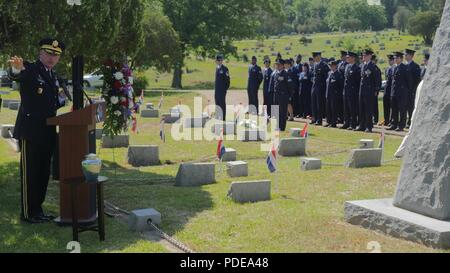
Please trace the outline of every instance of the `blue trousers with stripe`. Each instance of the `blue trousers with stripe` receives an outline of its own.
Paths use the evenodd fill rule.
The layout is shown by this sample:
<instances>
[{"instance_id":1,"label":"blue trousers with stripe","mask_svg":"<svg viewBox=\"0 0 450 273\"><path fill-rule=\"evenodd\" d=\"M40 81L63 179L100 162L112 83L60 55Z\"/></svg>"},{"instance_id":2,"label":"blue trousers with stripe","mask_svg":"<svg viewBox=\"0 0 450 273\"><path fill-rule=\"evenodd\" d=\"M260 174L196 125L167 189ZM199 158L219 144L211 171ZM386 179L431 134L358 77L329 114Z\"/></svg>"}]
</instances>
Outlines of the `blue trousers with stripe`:
<instances>
[{"instance_id":1,"label":"blue trousers with stripe","mask_svg":"<svg viewBox=\"0 0 450 273\"><path fill-rule=\"evenodd\" d=\"M53 152L53 147L42 145L26 140L20 140L21 157L20 164L21 192L21 219L28 219L43 214L42 204L44 203L50 176L50 172L51 160Z\"/></svg>"}]
</instances>

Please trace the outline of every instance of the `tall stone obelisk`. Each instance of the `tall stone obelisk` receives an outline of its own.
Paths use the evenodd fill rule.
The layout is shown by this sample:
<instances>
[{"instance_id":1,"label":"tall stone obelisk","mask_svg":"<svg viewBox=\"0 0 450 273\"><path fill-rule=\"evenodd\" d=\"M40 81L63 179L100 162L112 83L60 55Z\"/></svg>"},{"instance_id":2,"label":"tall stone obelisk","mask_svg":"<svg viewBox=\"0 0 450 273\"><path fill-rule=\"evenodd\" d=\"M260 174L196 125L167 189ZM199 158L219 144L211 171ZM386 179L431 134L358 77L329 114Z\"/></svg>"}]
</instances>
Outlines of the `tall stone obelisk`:
<instances>
[{"instance_id":1,"label":"tall stone obelisk","mask_svg":"<svg viewBox=\"0 0 450 273\"><path fill-rule=\"evenodd\" d=\"M415 125L411 130L407 148L394 201L395 206L435 218L443 220L450 220L450 1L447 1L439 29L437 30L433 47L432 56L423 85L418 107L415 114Z\"/></svg>"},{"instance_id":2,"label":"tall stone obelisk","mask_svg":"<svg viewBox=\"0 0 450 273\"><path fill-rule=\"evenodd\" d=\"M416 110L413 127L411 130L394 200L390 199L355 201L345 203L345 218L349 223L384 232L388 234L434 247L450 249L450 0L447 0L445 6L440 26L436 33L432 54L422 88L418 106Z\"/></svg>"}]
</instances>

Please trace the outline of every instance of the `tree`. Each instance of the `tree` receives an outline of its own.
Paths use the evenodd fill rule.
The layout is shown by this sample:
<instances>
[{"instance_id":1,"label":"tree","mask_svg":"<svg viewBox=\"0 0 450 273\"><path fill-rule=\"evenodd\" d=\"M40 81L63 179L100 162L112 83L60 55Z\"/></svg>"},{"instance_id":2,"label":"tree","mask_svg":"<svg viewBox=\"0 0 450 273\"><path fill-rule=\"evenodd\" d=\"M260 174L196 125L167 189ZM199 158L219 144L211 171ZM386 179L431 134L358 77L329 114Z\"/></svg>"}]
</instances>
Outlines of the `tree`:
<instances>
[{"instance_id":1,"label":"tree","mask_svg":"<svg viewBox=\"0 0 450 273\"><path fill-rule=\"evenodd\" d=\"M179 46L179 36L173 28L172 24L168 18L164 15L160 1L156 0L146 0L144 3L145 8L143 18L144 42L143 46L138 51L132 63L134 67L141 69L152 67L156 68L157 70L166 72L170 71L175 63L175 60L179 59L181 54Z\"/></svg>"},{"instance_id":2,"label":"tree","mask_svg":"<svg viewBox=\"0 0 450 273\"><path fill-rule=\"evenodd\" d=\"M361 25L361 21L359 19L353 18L349 18L351 19L347 19L343 21L342 20L341 29L344 31L355 31L359 30L359 29Z\"/></svg>"},{"instance_id":3,"label":"tree","mask_svg":"<svg viewBox=\"0 0 450 273\"><path fill-rule=\"evenodd\" d=\"M330 0L328 4L327 14L325 20L330 28L336 31L342 29L344 24L348 26L348 19L358 19L361 23L358 29L363 30L369 29L376 30L381 30L385 28L387 21L384 7L380 6L371 6L364 0Z\"/></svg>"},{"instance_id":4,"label":"tree","mask_svg":"<svg viewBox=\"0 0 450 273\"><path fill-rule=\"evenodd\" d=\"M279 2L275 0L266 1L262 0L229 0L220 2L213 0L163 0L162 3L164 12L168 17L179 36L181 55L176 61L174 65L174 72L172 84L172 88L182 88L182 69L184 66L184 59L190 53L198 54L204 57L209 57L214 55L219 52L225 54L236 54L237 49L233 46L232 42L237 39L249 38L255 36L258 27L261 23L256 17L258 10L275 10L281 7Z\"/></svg>"},{"instance_id":5,"label":"tree","mask_svg":"<svg viewBox=\"0 0 450 273\"><path fill-rule=\"evenodd\" d=\"M393 23L396 28L399 32L399 36L401 33L401 32L405 32L408 25L409 20L413 15L413 14L407 7L403 6L399 6L397 9L397 11L394 16L394 20Z\"/></svg>"},{"instance_id":6,"label":"tree","mask_svg":"<svg viewBox=\"0 0 450 273\"><path fill-rule=\"evenodd\" d=\"M440 14L436 12L430 11L424 12L418 12L415 16L410 19L409 24L409 32L413 35L419 35L423 37L424 42L428 45L432 45L435 32L439 25L440 21Z\"/></svg>"},{"instance_id":7,"label":"tree","mask_svg":"<svg viewBox=\"0 0 450 273\"><path fill-rule=\"evenodd\" d=\"M37 45L40 39L51 36L56 37L66 43L65 57L59 66L58 71L68 73L71 61L71 56L78 55L85 55L85 65L87 70L97 69L104 60L109 57L121 60L125 55L132 57L136 54L137 49L141 46L143 37L140 25L142 6L142 0L105 0L101 1L83 0L81 6L69 6L66 1L56 0L36 0L32 1L18 0L0 1L0 21L8 27L0 27L0 52L4 59L12 54L19 55L29 60L36 58L38 52Z\"/></svg>"}]
</instances>

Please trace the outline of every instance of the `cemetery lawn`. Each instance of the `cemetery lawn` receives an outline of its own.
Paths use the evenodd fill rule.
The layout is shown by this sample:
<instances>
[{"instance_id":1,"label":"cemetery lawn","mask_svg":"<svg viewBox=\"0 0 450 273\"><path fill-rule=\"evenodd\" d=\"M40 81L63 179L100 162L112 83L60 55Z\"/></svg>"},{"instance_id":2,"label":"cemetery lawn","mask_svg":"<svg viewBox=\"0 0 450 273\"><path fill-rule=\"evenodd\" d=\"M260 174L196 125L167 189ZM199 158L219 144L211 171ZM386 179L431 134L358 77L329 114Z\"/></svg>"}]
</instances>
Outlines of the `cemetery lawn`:
<instances>
[{"instance_id":1,"label":"cemetery lawn","mask_svg":"<svg viewBox=\"0 0 450 273\"><path fill-rule=\"evenodd\" d=\"M216 165L216 177L217 183L201 187L181 188L172 186L180 163L203 159L207 161L214 160L217 141L187 141L175 142L170 136L170 127L166 124L167 143L163 144L159 138L159 119L139 119L140 134L131 134L131 144L159 144L162 165L136 169L126 163L126 149L98 149L98 153L104 163L103 174L112 179L105 186L105 199L123 209L130 210L152 207L162 213L162 229L197 252L368 252L367 244L372 241L380 242L383 252L433 252L437 251L420 245L397 239L347 224L344 220L344 202L350 200L388 198L393 196L401 165L401 161L391 161L381 167L355 170L334 165L344 163L350 149L356 148L360 138L372 138L378 142L378 135L311 127L307 150L308 156L321 158L326 165L321 171L301 172L299 158L280 158L278 163L279 171L278 175L271 175L265 164L267 152L260 151L260 143L244 143L237 141L225 141L226 147L235 148L238 153L238 160L248 161L250 177L239 179L228 178L224 166ZM18 175L19 154L14 153L6 141L0 139L0 252L67 252L66 245L71 239L71 228L58 228L53 224L32 226L19 223L20 185ZM129 232L126 224L117 219L106 218L107 241L100 244L96 233L85 233L80 236L82 252L170 252L159 243L146 241L141 234ZM235 204L226 197L231 181L241 181L271 178L273 185L272 201L251 204ZM183 104L192 105L195 93L165 93L164 113L181 100ZM58 184L51 180L45 206L46 210L58 215ZM399 137L387 136L385 158L390 160L401 141ZM14 123L16 113L3 108L0 114L0 123ZM159 93L147 93L146 102L158 103ZM289 123L289 127L304 127L299 123ZM8 97L17 97L17 92L13 92ZM289 133L283 133L281 137L287 137Z\"/></svg>"},{"instance_id":2,"label":"cemetery lawn","mask_svg":"<svg viewBox=\"0 0 450 273\"><path fill-rule=\"evenodd\" d=\"M271 55L280 52L284 58L292 58L299 54L304 55L303 62L307 61L312 52L318 50L323 51L323 56L329 58L331 57L340 58L340 50L347 49L349 44L353 44L358 48L370 47L375 51L379 58L379 65L383 72L387 65L387 59L386 55L396 51L402 51L407 48L415 49L417 52L415 59L417 63L421 64L423 59L423 51L431 49L423 44L422 38L403 33L400 36L397 30L388 30L377 32L333 33L319 33L305 36L313 42L303 46L299 41L302 35L275 36L267 38L263 41L251 40L238 41L233 44L237 47L237 54L240 58L231 57L224 62L230 70L231 80L231 89L246 89L247 85L247 73L249 62L244 62L243 56L246 55L250 61L251 56L258 57L259 65L263 66L263 61L264 56L269 56L274 61L276 57ZM194 55L191 55L186 58L186 68L183 77L183 89L205 90L214 88L215 67L214 60L198 58ZM172 73L159 73L153 70L149 70L142 74L147 76L151 89L170 89L172 78Z\"/></svg>"}]
</instances>

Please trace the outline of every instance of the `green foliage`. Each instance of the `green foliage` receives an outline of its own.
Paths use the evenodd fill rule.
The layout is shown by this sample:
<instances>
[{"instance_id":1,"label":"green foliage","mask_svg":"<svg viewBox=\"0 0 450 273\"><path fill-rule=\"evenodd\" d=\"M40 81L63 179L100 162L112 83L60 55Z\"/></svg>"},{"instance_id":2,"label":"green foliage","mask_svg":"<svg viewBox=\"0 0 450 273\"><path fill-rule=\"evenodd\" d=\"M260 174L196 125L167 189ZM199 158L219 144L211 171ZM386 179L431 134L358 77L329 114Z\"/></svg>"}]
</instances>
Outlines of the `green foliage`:
<instances>
[{"instance_id":1,"label":"green foliage","mask_svg":"<svg viewBox=\"0 0 450 273\"><path fill-rule=\"evenodd\" d=\"M213 0L163 0L162 4L164 12L168 17L172 23L175 30L179 36L182 55L177 61L174 66L175 71L172 87L181 87L182 68L184 64L184 58L189 52L193 52L198 55L205 57L209 57L214 55L219 52L225 55L231 54L236 56L236 48L233 44L234 40L256 36L256 30L260 23L254 16L257 11L264 10L272 10L276 5L277 1L273 0L248 0L244 1L240 0L231 0L220 2Z\"/></svg>"},{"instance_id":2,"label":"green foliage","mask_svg":"<svg viewBox=\"0 0 450 273\"><path fill-rule=\"evenodd\" d=\"M66 43L66 51L59 67L60 73L64 71L68 73L72 56L81 54L85 56L86 71L97 69L106 58L122 59L126 56L134 56L137 50L142 45L142 29L140 24L142 7L142 2L138 0L106 0L102 1L84 0L81 6L69 6L66 1L56 0L38 0L32 1L12 0L0 2L0 17L3 22L8 22L7 27L0 30L0 54L4 58L13 54L32 60L37 57L39 39L50 36L57 37Z\"/></svg>"},{"instance_id":3,"label":"green foliage","mask_svg":"<svg viewBox=\"0 0 450 273\"><path fill-rule=\"evenodd\" d=\"M404 7L408 10L413 11L432 11L437 12L441 14L445 4L445 0L381 0L382 5L385 7L388 23L388 27L392 27L396 26L395 21L395 16L398 11L399 7Z\"/></svg>"},{"instance_id":4,"label":"green foliage","mask_svg":"<svg viewBox=\"0 0 450 273\"><path fill-rule=\"evenodd\" d=\"M410 19L409 24L409 30L412 35L419 35L423 37L425 44L430 45L432 44L434 35L439 24L440 20L440 14L430 11L424 12L418 12L415 16Z\"/></svg>"},{"instance_id":5,"label":"green foliage","mask_svg":"<svg viewBox=\"0 0 450 273\"><path fill-rule=\"evenodd\" d=\"M311 18L309 21L304 24L300 25L297 26L297 32L300 33L311 33L326 32L330 30L329 26L326 23L323 19L319 18Z\"/></svg>"},{"instance_id":6,"label":"green foliage","mask_svg":"<svg viewBox=\"0 0 450 273\"><path fill-rule=\"evenodd\" d=\"M139 97L141 93L141 90L146 90L149 85L149 83L148 78L144 75L136 74L138 75L134 77L133 82L134 80L133 88L135 93L135 97Z\"/></svg>"},{"instance_id":7,"label":"green foliage","mask_svg":"<svg viewBox=\"0 0 450 273\"><path fill-rule=\"evenodd\" d=\"M341 30L344 31L351 31L353 32L359 30L362 23L359 19L355 18L350 18L342 21L341 26Z\"/></svg>"},{"instance_id":8,"label":"green foliage","mask_svg":"<svg viewBox=\"0 0 450 273\"><path fill-rule=\"evenodd\" d=\"M179 37L168 18L164 15L160 1L156 0L146 0L144 3L145 8L142 28L145 34L144 43L133 60L133 66L143 69L151 67L155 67L157 70L166 72L170 71L176 60L181 57L180 44Z\"/></svg>"},{"instance_id":9,"label":"green foliage","mask_svg":"<svg viewBox=\"0 0 450 273\"><path fill-rule=\"evenodd\" d=\"M407 7L403 6L399 6L394 16L394 25L399 31L400 32L405 32L406 29L410 18L414 15L413 14Z\"/></svg>"},{"instance_id":10,"label":"green foliage","mask_svg":"<svg viewBox=\"0 0 450 273\"><path fill-rule=\"evenodd\" d=\"M376 30L381 30L385 28L387 23L384 7L378 6L371 6L364 0L330 0L327 11L327 15L325 19L329 27L333 30L339 30L349 26L349 20L359 20L360 24L358 30L364 30L369 29ZM357 26L354 21L350 21L350 25L355 31Z\"/></svg>"}]
</instances>

